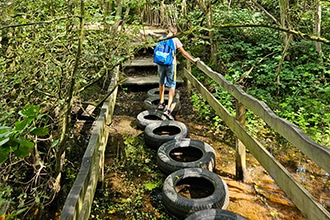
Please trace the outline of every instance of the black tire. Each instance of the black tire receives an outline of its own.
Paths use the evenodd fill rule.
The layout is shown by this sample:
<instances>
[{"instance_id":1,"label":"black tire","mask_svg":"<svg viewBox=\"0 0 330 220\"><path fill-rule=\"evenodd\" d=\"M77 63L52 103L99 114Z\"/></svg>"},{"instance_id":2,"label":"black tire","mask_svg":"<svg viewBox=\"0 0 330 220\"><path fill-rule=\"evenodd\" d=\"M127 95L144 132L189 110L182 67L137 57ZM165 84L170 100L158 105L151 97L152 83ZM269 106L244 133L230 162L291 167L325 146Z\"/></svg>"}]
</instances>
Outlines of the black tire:
<instances>
[{"instance_id":1,"label":"black tire","mask_svg":"<svg viewBox=\"0 0 330 220\"><path fill-rule=\"evenodd\" d=\"M148 110L157 109L158 105L158 104L160 101L159 96L150 96L144 100L144 108ZM173 104L175 104L175 106L172 112L173 115L177 114L177 113L181 108L181 103L179 99L174 98ZM168 100L168 96L167 98L166 96L164 100L166 105L167 105Z\"/></svg>"},{"instance_id":2,"label":"black tire","mask_svg":"<svg viewBox=\"0 0 330 220\"><path fill-rule=\"evenodd\" d=\"M148 90L147 95L149 96L147 97L155 96L159 97L159 88L157 88L159 87ZM175 99L180 99L180 92L179 90L175 90ZM168 95L169 89L168 87L165 87L164 95L167 99Z\"/></svg>"},{"instance_id":3,"label":"black tire","mask_svg":"<svg viewBox=\"0 0 330 220\"><path fill-rule=\"evenodd\" d=\"M144 133L144 137L146 145L152 148L157 149L164 143L171 140L185 138L189 136L189 130L187 126L183 123L178 121L169 120L167 121L157 121L150 124L145 127Z\"/></svg>"},{"instance_id":4,"label":"black tire","mask_svg":"<svg viewBox=\"0 0 330 220\"><path fill-rule=\"evenodd\" d=\"M217 209L207 209L205 210L198 211L188 216L185 220L246 220L248 219L238 214L227 210Z\"/></svg>"},{"instance_id":5,"label":"black tire","mask_svg":"<svg viewBox=\"0 0 330 220\"><path fill-rule=\"evenodd\" d=\"M164 206L169 213L179 218L183 218L193 213L201 210L214 208L219 209L227 209L229 202L229 196L227 184L222 179L219 175L204 169L198 168L183 168L172 173L165 179L162 191L163 195L162 200ZM188 188L189 196L183 196L182 193Z\"/></svg>"},{"instance_id":6,"label":"black tire","mask_svg":"<svg viewBox=\"0 0 330 220\"><path fill-rule=\"evenodd\" d=\"M162 121L169 120L163 111L155 110L146 110L141 112L137 115L137 125L140 129L144 130L147 125L156 121Z\"/></svg>"},{"instance_id":7,"label":"black tire","mask_svg":"<svg viewBox=\"0 0 330 220\"><path fill-rule=\"evenodd\" d=\"M216 154L214 149L208 144L202 141L189 139L190 138L183 138L166 142L159 147L157 153L157 160L158 166L163 173L169 174L177 170L184 168L201 168L213 171L215 164L215 160Z\"/></svg>"}]
</instances>

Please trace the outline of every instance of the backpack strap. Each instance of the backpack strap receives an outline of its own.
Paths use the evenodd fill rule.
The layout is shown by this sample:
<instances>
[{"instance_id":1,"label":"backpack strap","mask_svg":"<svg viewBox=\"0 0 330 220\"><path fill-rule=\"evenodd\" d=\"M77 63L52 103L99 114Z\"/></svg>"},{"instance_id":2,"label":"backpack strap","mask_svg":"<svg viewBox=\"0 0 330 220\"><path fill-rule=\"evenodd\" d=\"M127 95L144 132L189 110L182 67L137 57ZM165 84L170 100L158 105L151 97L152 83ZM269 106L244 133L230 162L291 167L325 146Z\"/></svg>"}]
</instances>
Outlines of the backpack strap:
<instances>
[{"instance_id":1,"label":"backpack strap","mask_svg":"<svg viewBox=\"0 0 330 220\"><path fill-rule=\"evenodd\" d=\"M176 49L174 39L172 38L170 39L169 40L170 44L169 44L172 49L174 52L175 53L176 53Z\"/></svg>"},{"instance_id":2,"label":"backpack strap","mask_svg":"<svg viewBox=\"0 0 330 220\"><path fill-rule=\"evenodd\" d=\"M177 68L176 57L176 50L175 43L173 38L169 39L171 43L170 47L172 48L173 63L174 73L174 80L176 81L177 70L176 66Z\"/></svg>"}]
</instances>

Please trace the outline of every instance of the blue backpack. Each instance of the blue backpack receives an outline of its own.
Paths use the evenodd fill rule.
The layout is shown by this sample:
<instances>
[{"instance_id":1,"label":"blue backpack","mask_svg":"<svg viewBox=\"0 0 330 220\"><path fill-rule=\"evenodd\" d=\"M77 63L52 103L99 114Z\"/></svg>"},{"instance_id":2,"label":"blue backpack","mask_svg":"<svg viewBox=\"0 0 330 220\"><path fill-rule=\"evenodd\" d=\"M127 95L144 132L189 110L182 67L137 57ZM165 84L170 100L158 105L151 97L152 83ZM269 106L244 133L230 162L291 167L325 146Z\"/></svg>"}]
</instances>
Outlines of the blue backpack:
<instances>
[{"instance_id":1,"label":"blue backpack","mask_svg":"<svg viewBox=\"0 0 330 220\"><path fill-rule=\"evenodd\" d=\"M161 65L172 65L175 57L175 53L176 51L174 43L175 42L171 39L167 39L169 40L159 42L156 46L154 50L154 63Z\"/></svg>"}]
</instances>

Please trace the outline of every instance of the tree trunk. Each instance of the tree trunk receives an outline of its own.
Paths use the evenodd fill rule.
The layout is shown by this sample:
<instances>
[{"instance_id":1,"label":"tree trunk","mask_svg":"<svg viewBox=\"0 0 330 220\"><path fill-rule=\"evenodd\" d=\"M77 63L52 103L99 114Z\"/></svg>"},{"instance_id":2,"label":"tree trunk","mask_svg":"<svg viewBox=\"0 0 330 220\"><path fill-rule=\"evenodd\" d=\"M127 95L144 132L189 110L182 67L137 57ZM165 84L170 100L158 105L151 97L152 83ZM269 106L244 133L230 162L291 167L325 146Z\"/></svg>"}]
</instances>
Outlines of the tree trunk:
<instances>
[{"instance_id":1,"label":"tree trunk","mask_svg":"<svg viewBox=\"0 0 330 220\"><path fill-rule=\"evenodd\" d=\"M320 0L315 0L316 2L315 1L316 8L315 12L314 25L314 35L318 37L322 36L321 35L321 20L322 16L321 14L322 10ZM321 42L316 41L315 44L316 50L320 56L322 53L322 51Z\"/></svg>"},{"instance_id":2,"label":"tree trunk","mask_svg":"<svg viewBox=\"0 0 330 220\"><path fill-rule=\"evenodd\" d=\"M67 148L66 140L67 140L70 122L72 105L72 101L75 93L74 88L75 90L75 79L79 68L79 64L81 56L82 51L82 47L84 23L84 0L81 0L80 5L80 17L79 32L78 48L76 54L75 60L74 67L68 79L69 83L67 89L67 95L62 99L66 100L63 108L60 113L61 117L61 128L60 134L61 132L59 143L56 149L56 158L55 171L57 174L61 173L62 168L62 164L64 160L63 157Z\"/></svg>"},{"instance_id":3,"label":"tree trunk","mask_svg":"<svg viewBox=\"0 0 330 220\"><path fill-rule=\"evenodd\" d=\"M165 5L164 0L162 0L160 4L160 8L159 21L160 25L162 26L164 25L166 21L165 14Z\"/></svg>"},{"instance_id":4,"label":"tree trunk","mask_svg":"<svg viewBox=\"0 0 330 220\"><path fill-rule=\"evenodd\" d=\"M185 18L186 18L187 14L187 5L186 0L182 0L181 6L182 8L181 9L182 17Z\"/></svg>"},{"instance_id":5,"label":"tree trunk","mask_svg":"<svg viewBox=\"0 0 330 220\"><path fill-rule=\"evenodd\" d=\"M280 0L279 3L280 9L281 25L284 29L285 28L291 29L289 14L289 0ZM283 41L284 49L282 53L282 57L279 63L277 72L276 77L276 84L279 85L280 83L280 74L282 67L282 65L285 59L286 53L289 47L289 45L292 39L292 35L285 32L282 32Z\"/></svg>"},{"instance_id":6,"label":"tree trunk","mask_svg":"<svg viewBox=\"0 0 330 220\"><path fill-rule=\"evenodd\" d=\"M123 18L122 19L122 27L124 27L126 23L127 19L129 15L130 9L129 5L127 8L126 6L126 10Z\"/></svg>"},{"instance_id":7,"label":"tree trunk","mask_svg":"<svg viewBox=\"0 0 330 220\"><path fill-rule=\"evenodd\" d=\"M212 4L210 0L208 8L208 28L210 29L209 34L210 43L211 47L210 49L211 51L210 62L212 66L217 65L218 61L217 56L217 43L214 39L214 32L212 31L213 23L213 17Z\"/></svg>"},{"instance_id":8,"label":"tree trunk","mask_svg":"<svg viewBox=\"0 0 330 220\"><path fill-rule=\"evenodd\" d=\"M117 0L116 3L116 13L115 20L116 18L114 25L113 23L112 29L111 31L113 35L117 35L116 34L119 28L120 24L122 21L122 0Z\"/></svg>"},{"instance_id":9,"label":"tree trunk","mask_svg":"<svg viewBox=\"0 0 330 220\"><path fill-rule=\"evenodd\" d=\"M287 0L281 0L279 1L280 11L281 23L282 27L286 28L290 28L289 15L288 10L289 12L289 1ZM286 32L282 32L283 41L283 45L287 45L289 37L287 33Z\"/></svg>"},{"instance_id":10,"label":"tree trunk","mask_svg":"<svg viewBox=\"0 0 330 220\"><path fill-rule=\"evenodd\" d=\"M142 23L147 23L145 24L150 25L152 22L150 6L150 2L147 0L146 1L146 2L143 12Z\"/></svg>"},{"instance_id":11,"label":"tree trunk","mask_svg":"<svg viewBox=\"0 0 330 220\"><path fill-rule=\"evenodd\" d=\"M103 9L104 13L104 19L103 23L104 27L104 32L106 33L110 33L111 26L105 21L106 18L111 15L112 10L113 6L113 0L105 0L104 4L103 2L104 8L103 6L104 10Z\"/></svg>"},{"instance_id":12,"label":"tree trunk","mask_svg":"<svg viewBox=\"0 0 330 220\"><path fill-rule=\"evenodd\" d=\"M284 62L286 55L290 45L290 43L292 40L293 35L291 34L287 34L286 44L285 45L281 55L282 55L281 58L280 63L279 61L276 77L276 84L279 85L280 85L280 73L282 69L282 66ZM279 94L279 91L278 92Z\"/></svg>"},{"instance_id":13,"label":"tree trunk","mask_svg":"<svg viewBox=\"0 0 330 220\"><path fill-rule=\"evenodd\" d=\"M209 58L211 65L213 65L217 63L217 59L216 55L217 51L217 45L215 40L214 42L214 34L212 30L213 24L212 7L212 3L211 1L203 0L197 0L197 2L204 13L204 14L206 18L207 28L211 30L208 33L210 41L210 58Z\"/></svg>"}]
</instances>

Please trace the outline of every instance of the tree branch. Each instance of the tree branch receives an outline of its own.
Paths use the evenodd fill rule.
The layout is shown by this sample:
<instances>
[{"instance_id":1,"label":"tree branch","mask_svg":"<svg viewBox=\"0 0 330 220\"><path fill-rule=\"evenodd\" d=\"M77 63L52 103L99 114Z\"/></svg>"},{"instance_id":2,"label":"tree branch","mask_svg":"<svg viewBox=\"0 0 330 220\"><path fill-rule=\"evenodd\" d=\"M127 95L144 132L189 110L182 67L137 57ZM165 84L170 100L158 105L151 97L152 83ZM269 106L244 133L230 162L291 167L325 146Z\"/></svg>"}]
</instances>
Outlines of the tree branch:
<instances>
[{"instance_id":1,"label":"tree branch","mask_svg":"<svg viewBox=\"0 0 330 220\"><path fill-rule=\"evenodd\" d=\"M226 24L222 25L218 25L213 27L216 28L221 29L225 28L229 28L248 27L261 27L268 28L284 32L298 36L299 36L302 38L310 40L315 41L321 42L325 44L330 45L330 40L329 40L325 38L307 34L299 31L282 27L278 26L271 25L267 24ZM201 29L209 30L210 29L204 28Z\"/></svg>"},{"instance_id":2,"label":"tree branch","mask_svg":"<svg viewBox=\"0 0 330 220\"><path fill-rule=\"evenodd\" d=\"M276 18L273 16L263 7L257 2L253 0L251 0L253 4L254 4L261 10L273 21L279 26L280 26L280 22L278 22Z\"/></svg>"},{"instance_id":3,"label":"tree branch","mask_svg":"<svg viewBox=\"0 0 330 220\"><path fill-rule=\"evenodd\" d=\"M255 67L268 57L276 53L277 52L274 52L270 53L263 57L254 65L246 72L238 79L235 81L238 82L240 84L242 83L244 79L248 77L251 72L252 72Z\"/></svg>"},{"instance_id":4,"label":"tree branch","mask_svg":"<svg viewBox=\"0 0 330 220\"><path fill-rule=\"evenodd\" d=\"M0 30L6 29L9 28L21 27L26 26L39 25L52 23L56 21L68 19L74 17L80 18L80 16L71 16L67 17L62 17L56 18L46 21L33 22L29 23L21 24L16 24L4 26L0 26Z\"/></svg>"}]
</instances>

